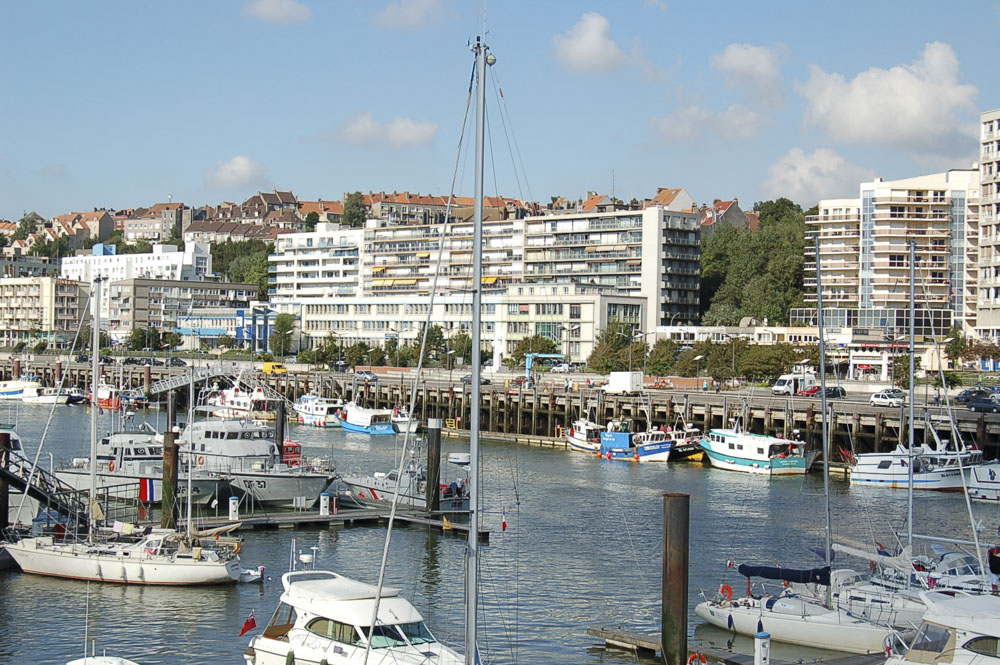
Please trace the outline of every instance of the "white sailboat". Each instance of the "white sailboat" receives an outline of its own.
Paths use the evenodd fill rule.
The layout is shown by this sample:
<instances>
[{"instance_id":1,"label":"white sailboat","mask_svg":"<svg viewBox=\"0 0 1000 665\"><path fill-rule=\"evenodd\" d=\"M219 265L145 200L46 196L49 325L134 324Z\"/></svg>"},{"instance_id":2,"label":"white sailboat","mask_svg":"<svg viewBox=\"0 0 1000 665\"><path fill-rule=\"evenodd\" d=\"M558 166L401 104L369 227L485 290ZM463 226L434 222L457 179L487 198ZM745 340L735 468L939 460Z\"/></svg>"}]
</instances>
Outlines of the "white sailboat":
<instances>
[{"instance_id":1,"label":"white sailboat","mask_svg":"<svg viewBox=\"0 0 1000 665\"><path fill-rule=\"evenodd\" d=\"M96 465L92 465L89 502L90 524L87 539L83 542L57 541L49 536L28 538L7 544L7 550L24 572L48 576L128 584L179 585L231 583L240 578L239 558L225 550L208 548L174 530L152 529L136 542L123 542L98 539L99 524L103 516L97 497ZM95 304L93 308L93 340L92 363L93 391L97 393L99 381L99 360L100 308ZM91 460L97 457L97 409L91 409ZM95 294L92 303L100 303L102 278L95 279Z\"/></svg>"}]
</instances>

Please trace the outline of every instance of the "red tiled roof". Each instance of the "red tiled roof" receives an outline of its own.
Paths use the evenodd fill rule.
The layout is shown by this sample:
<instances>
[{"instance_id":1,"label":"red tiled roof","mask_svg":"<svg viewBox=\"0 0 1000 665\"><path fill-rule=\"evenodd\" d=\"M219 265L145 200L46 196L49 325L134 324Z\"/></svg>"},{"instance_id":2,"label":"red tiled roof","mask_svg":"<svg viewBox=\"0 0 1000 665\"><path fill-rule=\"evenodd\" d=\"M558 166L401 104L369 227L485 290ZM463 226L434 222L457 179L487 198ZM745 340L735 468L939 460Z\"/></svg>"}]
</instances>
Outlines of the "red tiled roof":
<instances>
[{"instance_id":1,"label":"red tiled roof","mask_svg":"<svg viewBox=\"0 0 1000 665\"><path fill-rule=\"evenodd\" d=\"M682 190L679 188L674 189L658 188L657 193L652 199L651 201L653 205L661 205L665 206L670 204Z\"/></svg>"}]
</instances>

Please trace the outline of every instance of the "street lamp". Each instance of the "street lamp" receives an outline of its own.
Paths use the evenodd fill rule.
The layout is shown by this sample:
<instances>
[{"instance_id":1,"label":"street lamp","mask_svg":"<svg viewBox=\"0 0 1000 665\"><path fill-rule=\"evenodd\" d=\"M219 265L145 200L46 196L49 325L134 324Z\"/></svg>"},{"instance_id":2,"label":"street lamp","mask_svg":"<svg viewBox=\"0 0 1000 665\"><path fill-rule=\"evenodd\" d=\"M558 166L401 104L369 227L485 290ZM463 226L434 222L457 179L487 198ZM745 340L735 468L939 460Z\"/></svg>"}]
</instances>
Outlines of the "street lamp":
<instances>
[{"instance_id":1,"label":"street lamp","mask_svg":"<svg viewBox=\"0 0 1000 665\"><path fill-rule=\"evenodd\" d=\"M581 324L573 324L569 325L557 324L557 328L561 331L565 331L571 334L575 331L579 331L581 328ZM566 341L566 351L565 355L567 364L571 364L570 345L570 338L567 334Z\"/></svg>"},{"instance_id":2,"label":"street lamp","mask_svg":"<svg viewBox=\"0 0 1000 665\"><path fill-rule=\"evenodd\" d=\"M446 353L447 362L449 369L449 384L452 385L452 374L453 366L452 357L455 352L455 349L449 349Z\"/></svg>"},{"instance_id":3,"label":"street lamp","mask_svg":"<svg viewBox=\"0 0 1000 665\"><path fill-rule=\"evenodd\" d=\"M706 356L702 355L698 355L694 357L694 361L696 362L696 378L698 377L699 371L699 366L698 364L700 360L701 360Z\"/></svg>"}]
</instances>

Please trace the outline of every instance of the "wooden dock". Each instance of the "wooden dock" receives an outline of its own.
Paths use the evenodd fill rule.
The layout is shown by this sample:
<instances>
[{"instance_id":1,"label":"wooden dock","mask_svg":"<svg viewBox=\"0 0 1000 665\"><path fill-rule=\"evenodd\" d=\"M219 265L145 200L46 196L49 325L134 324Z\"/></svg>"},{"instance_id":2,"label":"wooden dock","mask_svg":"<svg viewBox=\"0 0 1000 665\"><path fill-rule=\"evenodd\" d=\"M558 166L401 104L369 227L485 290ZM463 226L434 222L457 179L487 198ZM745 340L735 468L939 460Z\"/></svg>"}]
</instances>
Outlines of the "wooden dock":
<instances>
[{"instance_id":1,"label":"wooden dock","mask_svg":"<svg viewBox=\"0 0 1000 665\"><path fill-rule=\"evenodd\" d=\"M354 509L340 509L336 514L321 515L319 511L288 511L265 513L257 513L240 517L238 530L297 529L343 527L362 525L376 525L387 523L389 518L389 509L370 508ZM398 522L428 527L447 533L468 534L470 527L468 523L445 521L427 513L398 509L395 518ZM194 518L193 522L196 528L204 530L220 527L232 523L226 516ZM479 539L489 543L490 532L482 528L479 533Z\"/></svg>"},{"instance_id":2,"label":"wooden dock","mask_svg":"<svg viewBox=\"0 0 1000 665\"><path fill-rule=\"evenodd\" d=\"M620 648L635 651L639 654L653 656L660 652L660 639L658 635L650 635L615 627L589 627L586 634L605 640L605 647ZM729 665L754 665L754 656L709 646L699 646L694 653L701 654L706 660ZM823 665L881 665L885 660L884 653L864 655L853 655L814 661ZM794 663L772 659L769 660L770 665L800 665L801 661Z\"/></svg>"}]
</instances>

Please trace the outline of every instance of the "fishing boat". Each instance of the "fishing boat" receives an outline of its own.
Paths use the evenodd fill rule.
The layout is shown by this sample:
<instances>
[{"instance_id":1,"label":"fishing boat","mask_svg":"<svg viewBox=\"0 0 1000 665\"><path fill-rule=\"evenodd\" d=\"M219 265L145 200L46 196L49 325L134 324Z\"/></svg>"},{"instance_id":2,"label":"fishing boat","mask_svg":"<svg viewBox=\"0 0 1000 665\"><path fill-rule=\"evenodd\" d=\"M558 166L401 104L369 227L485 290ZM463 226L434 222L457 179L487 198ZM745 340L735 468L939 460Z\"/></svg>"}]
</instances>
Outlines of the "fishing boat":
<instances>
[{"instance_id":1,"label":"fishing boat","mask_svg":"<svg viewBox=\"0 0 1000 665\"><path fill-rule=\"evenodd\" d=\"M340 421L336 418L336 414L343 406L342 400L322 397L313 393L308 393L301 396L293 405L299 423L319 427L340 427Z\"/></svg>"},{"instance_id":2,"label":"fishing boat","mask_svg":"<svg viewBox=\"0 0 1000 665\"><path fill-rule=\"evenodd\" d=\"M207 394L199 396L199 402L214 408L214 415L225 418L241 418L273 421L276 417L276 410L270 407L270 402L274 401L266 395L264 389L260 386L247 387L242 383L242 373L237 379L235 385L229 388L221 389L216 386L209 390Z\"/></svg>"},{"instance_id":3,"label":"fishing boat","mask_svg":"<svg viewBox=\"0 0 1000 665\"><path fill-rule=\"evenodd\" d=\"M701 447L714 467L727 470L766 475L799 475L807 473L819 455L819 450L806 450L806 443L798 439L789 439L747 432L742 426L740 418L734 428L712 429L701 439ZM792 434L798 437L798 429Z\"/></svg>"},{"instance_id":4,"label":"fishing boat","mask_svg":"<svg viewBox=\"0 0 1000 665\"><path fill-rule=\"evenodd\" d=\"M68 404L72 405L84 403L88 401L88 394L81 389L76 387L72 387L64 391L68 394Z\"/></svg>"},{"instance_id":5,"label":"fishing boat","mask_svg":"<svg viewBox=\"0 0 1000 665\"><path fill-rule=\"evenodd\" d=\"M359 406L354 401L343 407L339 416L335 416L338 420L343 430L347 432L372 434L377 435L389 435L397 433L397 429L392 420L392 411L388 409L371 409Z\"/></svg>"},{"instance_id":6,"label":"fishing boat","mask_svg":"<svg viewBox=\"0 0 1000 665\"><path fill-rule=\"evenodd\" d=\"M397 433L417 433L420 425L420 420L417 418L412 418L405 407L397 406L392 409L391 423L395 426Z\"/></svg>"},{"instance_id":7,"label":"fishing boat","mask_svg":"<svg viewBox=\"0 0 1000 665\"><path fill-rule=\"evenodd\" d=\"M1000 665L1000 599L992 595L973 596L949 592L923 591L921 597L928 608L922 622L906 648L890 655L886 661L886 665L912 665L934 663L950 663L954 665Z\"/></svg>"},{"instance_id":8,"label":"fishing boat","mask_svg":"<svg viewBox=\"0 0 1000 665\"><path fill-rule=\"evenodd\" d=\"M26 390L40 390L42 387L39 381L32 377L27 377L5 381L0 381L0 400L20 400Z\"/></svg>"},{"instance_id":9,"label":"fishing boat","mask_svg":"<svg viewBox=\"0 0 1000 665\"><path fill-rule=\"evenodd\" d=\"M987 502L1000 501L1000 462L994 461L973 466L970 471L967 489L968 494L973 500Z\"/></svg>"},{"instance_id":10,"label":"fishing boat","mask_svg":"<svg viewBox=\"0 0 1000 665\"><path fill-rule=\"evenodd\" d=\"M70 396L68 392L52 387L40 388L42 387L26 387L22 393L21 400L26 404L70 404Z\"/></svg>"},{"instance_id":11,"label":"fishing boat","mask_svg":"<svg viewBox=\"0 0 1000 665\"><path fill-rule=\"evenodd\" d=\"M665 462L669 460L673 442L664 430L654 429L636 433L631 432L632 418L623 417L610 421L605 430L600 432L600 456L610 460L624 460L642 463L651 462Z\"/></svg>"},{"instance_id":12,"label":"fishing boat","mask_svg":"<svg viewBox=\"0 0 1000 665\"><path fill-rule=\"evenodd\" d=\"M161 585L193 585L230 583L240 579L239 557L229 549L205 547L189 534L183 534L171 529L151 529L135 542L120 541L100 538L99 524L105 519L97 500L96 466L91 471L89 510L89 527L86 540L78 542L69 537L57 540L50 536L31 537L8 543L6 549L24 572L40 575L126 584ZM98 394L99 373L98 369L100 321L100 307L93 307L92 374L92 394ZM90 425L91 459L97 458L98 409L92 409ZM95 301L100 303L102 278L94 281Z\"/></svg>"},{"instance_id":13,"label":"fishing boat","mask_svg":"<svg viewBox=\"0 0 1000 665\"><path fill-rule=\"evenodd\" d=\"M680 420L673 426L667 426L667 435L672 441L670 456L670 461L700 461L704 455L700 444L701 438L701 431L696 427Z\"/></svg>"},{"instance_id":14,"label":"fishing boat","mask_svg":"<svg viewBox=\"0 0 1000 665\"><path fill-rule=\"evenodd\" d=\"M572 425L566 432L566 439L571 450L582 452L594 453L599 451L601 447L601 438L602 428L597 424L588 419L582 418L574 421Z\"/></svg>"},{"instance_id":15,"label":"fishing boat","mask_svg":"<svg viewBox=\"0 0 1000 665\"><path fill-rule=\"evenodd\" d=\"M309 570L285 573L282 577L283 592L274 614L262 633L253 637L244 655L247 665L280 665L328 662L349 665L368 663L372 665L458 665L464 662L460 655L438 641L424 623L423 616L394 588L382 587L380 596L378 587L351 579L334 572ZM376 626L370 627L377 603Z\"/></svg>"},{"instance_id":16,"label":"fishing boat","mask_svg":"<svg viewBox=\"0 0 1000 665\"><path fill-rule=\"evenodd\" d=\"M97 394L97 405L100 409L109 410L118 410L122 405L122 399L117 388L108 384L100 384L87 395L88 400L92 405L94 402L93 395Z\"/></svg>"}]
</instances>

